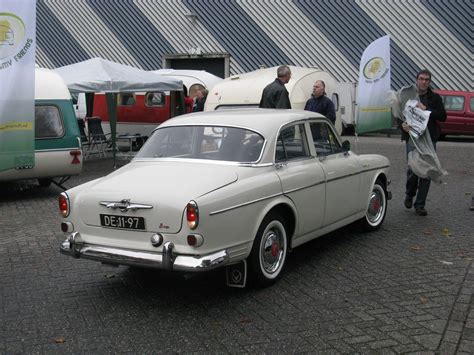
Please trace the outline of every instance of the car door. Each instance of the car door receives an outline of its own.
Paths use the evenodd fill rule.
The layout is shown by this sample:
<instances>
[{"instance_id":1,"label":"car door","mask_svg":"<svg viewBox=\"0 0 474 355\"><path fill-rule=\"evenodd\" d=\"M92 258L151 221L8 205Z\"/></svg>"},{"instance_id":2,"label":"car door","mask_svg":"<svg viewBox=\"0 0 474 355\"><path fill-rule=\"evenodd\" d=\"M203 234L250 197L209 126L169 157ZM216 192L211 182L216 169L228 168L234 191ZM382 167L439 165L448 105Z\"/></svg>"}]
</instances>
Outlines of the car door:
<instances>
[{"instance_id":1,"label":"car door","mask_svg":"<svg viewBox=\"0 0 474 355\"><path fill-rule=\"evenodd\" d=\"M467 109L465 113L466 118L467 132L470 135L474 135L474 92L473 94L472 92L468 94L468 98L469 102L466 106L467 106Z\"/></svg>"},{"instance_id":2,"label":"car door","mask_svg":"<svg viewBox=\"0 0 474 355\"><path fill-rule=\"evenodd\" d=\"M324 173L319 163L314 156L311 156L304 124L300 123L281 128L277 141L275 156L275 163L276 172L280 179L283 193L293 201L297 210L297 226L296 237L303 235L320 228L323 222L325 206L325 189L324 182L325 178Z\"/></svg>"},{"instance_id":3,"label":"car door","mask_svg":"<svg viewBox=\"0 0 474 355\"><path fill-rule=\"evenodd\" d=\"M466 127L467 120L465 105L466 107L465 98L463 95L442 95L442 97L447 115L447 120L441 124L441 134L463 134Z\"/></svg>"},{"instance_id":4,"label":"car door","mask_svg":"<svg viewBox=\"0 0 474 355\"><path fill-rule=\"evenodd\" d=\"M309 122L309 125L316 156L324 173L326 190L326 204L323 225L326 226L339 221L352 215L360 210L360 188L361 178L360 173L361 169L358 157L353 153L344 151L331 125L325 121Z\"/></svg>"}]
</instances>

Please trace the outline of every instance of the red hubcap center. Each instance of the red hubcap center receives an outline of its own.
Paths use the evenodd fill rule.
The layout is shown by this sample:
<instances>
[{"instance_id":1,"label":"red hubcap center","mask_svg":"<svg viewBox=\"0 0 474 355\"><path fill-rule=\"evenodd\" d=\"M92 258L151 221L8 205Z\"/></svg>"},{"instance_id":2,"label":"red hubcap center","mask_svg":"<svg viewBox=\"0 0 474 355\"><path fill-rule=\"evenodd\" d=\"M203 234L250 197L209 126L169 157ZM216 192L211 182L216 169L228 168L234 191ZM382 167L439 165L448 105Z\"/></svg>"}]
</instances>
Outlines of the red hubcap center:
<instances>
[{"instance_id":1,"label":"red hubcap center","mask_svg":"<svg viewBox=\"0 0 474 355\"><path fill-rule=\"evenodd\" d=\"M279 250L279 246L277 242L276 241L272 243L271 249L271 253L273 257L276 257L278 254Z\"/></svg>"},{"instance_id":2,"label":"red hubcap center","mask_svg":"<svg viewBox=\"0 0 474 355\"><path fill-rule=\"evenodd\" d=\"M374 199L373 204L373 208L376 212L377 211L379 210L381 205L379 199Z\"/></svg>"}]
</instances>

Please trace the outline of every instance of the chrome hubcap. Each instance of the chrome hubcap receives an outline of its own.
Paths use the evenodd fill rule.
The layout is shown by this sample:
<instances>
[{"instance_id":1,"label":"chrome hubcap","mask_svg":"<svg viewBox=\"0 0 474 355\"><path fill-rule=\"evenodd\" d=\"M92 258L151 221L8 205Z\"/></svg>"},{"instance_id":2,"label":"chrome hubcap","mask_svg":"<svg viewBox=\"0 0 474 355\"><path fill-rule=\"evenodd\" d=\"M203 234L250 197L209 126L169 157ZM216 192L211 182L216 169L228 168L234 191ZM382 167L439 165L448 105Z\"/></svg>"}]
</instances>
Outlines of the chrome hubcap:
<instances>
[{"instance_id":1,"label":"chrome hubcap","mask_svg":"<svg viewBox=\"0 0 474 355\"><path fill-rule=\"evenodd\" d=\"M262 269L265 273L272 274L276 272L280 269L285 256L285 238L282 232L279 227L280 223L273 221L267 228L261 242L261 246L260 250L261 258L260 257Z\"/></svg>"},{"instance_id":2,"label":"chrome hubcap","mask_svg":"<svg viewBox=\"0 0 474 355\"><path fill-rule=\"evenodd\" d=\"M383 189L380 186L376 185L373 190L370 197L369 206L367 212L367 221L373 225L376 225L383 217L385 206L385 197Z\"/></svg>"}]
</instances>

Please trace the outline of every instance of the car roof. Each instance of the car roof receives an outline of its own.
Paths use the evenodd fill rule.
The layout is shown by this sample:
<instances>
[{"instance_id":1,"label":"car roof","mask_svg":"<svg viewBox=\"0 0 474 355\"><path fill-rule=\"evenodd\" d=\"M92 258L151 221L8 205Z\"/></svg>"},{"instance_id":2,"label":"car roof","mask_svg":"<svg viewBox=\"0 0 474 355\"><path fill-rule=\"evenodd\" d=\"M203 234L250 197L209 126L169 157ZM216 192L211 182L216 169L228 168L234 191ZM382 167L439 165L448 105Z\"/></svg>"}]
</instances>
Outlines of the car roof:
<instances>
[{"instance_id":1,"label":"car roof","mask_svg":"<svg viewBox=\"0 0 474 355\"><path fill-rule=\"evenodd\" d=\"M314 112L301 110L289 109L265 109L254 108L250 109L232 109L193 113L175 117L162 123L158 128L181 125L217 125L242 127L259 132L265 135L271 134L275 132L282 126L288 123L296 121L305 120L313 118L324 118L324 116Z\"/></svg>"}]
</instances>

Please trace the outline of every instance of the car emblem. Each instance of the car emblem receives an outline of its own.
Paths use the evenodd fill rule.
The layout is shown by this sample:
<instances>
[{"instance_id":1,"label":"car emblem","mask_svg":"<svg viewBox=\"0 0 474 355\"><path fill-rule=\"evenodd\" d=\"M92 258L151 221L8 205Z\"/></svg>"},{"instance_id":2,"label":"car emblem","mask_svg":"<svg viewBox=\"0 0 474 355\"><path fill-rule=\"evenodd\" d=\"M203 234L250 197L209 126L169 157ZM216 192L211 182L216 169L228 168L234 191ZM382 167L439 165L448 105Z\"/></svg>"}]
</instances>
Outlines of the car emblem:
<instances>
[{"instance_id":1,"label":"car emblem","mask_svg":"<svg viewBox=\"0 0 474 355\"><path fill-rule=\"evenodd\" d=\"M115 209L120 209L120 211L125 212L126 212L130 210L134 211L140 209L152 209L153 207L154 206L149 205L134 203L130 203L130 199L124 199L118 202L110 201L100 201L99 204L108 208Z\"/></svg>"}]
</instances>

